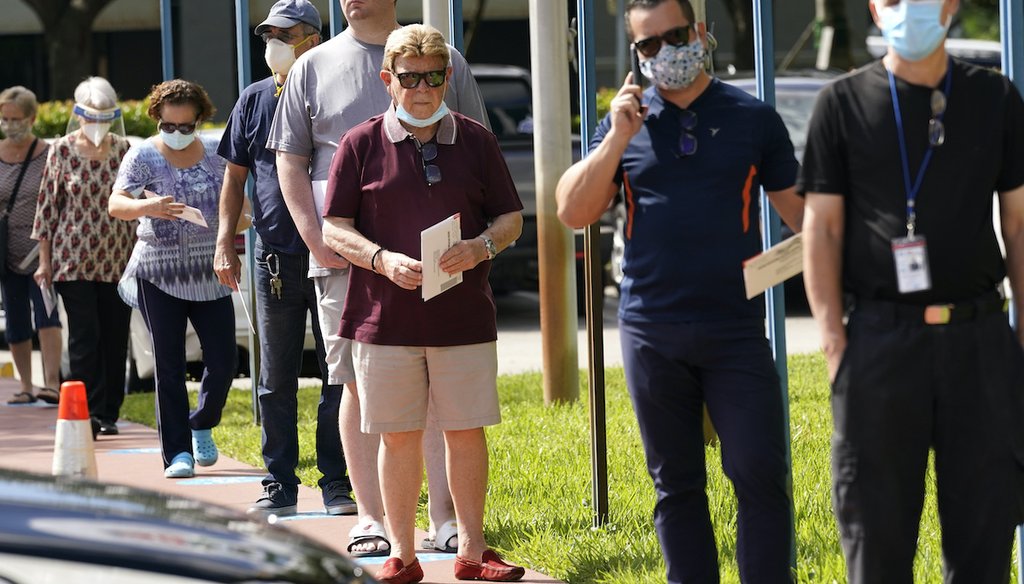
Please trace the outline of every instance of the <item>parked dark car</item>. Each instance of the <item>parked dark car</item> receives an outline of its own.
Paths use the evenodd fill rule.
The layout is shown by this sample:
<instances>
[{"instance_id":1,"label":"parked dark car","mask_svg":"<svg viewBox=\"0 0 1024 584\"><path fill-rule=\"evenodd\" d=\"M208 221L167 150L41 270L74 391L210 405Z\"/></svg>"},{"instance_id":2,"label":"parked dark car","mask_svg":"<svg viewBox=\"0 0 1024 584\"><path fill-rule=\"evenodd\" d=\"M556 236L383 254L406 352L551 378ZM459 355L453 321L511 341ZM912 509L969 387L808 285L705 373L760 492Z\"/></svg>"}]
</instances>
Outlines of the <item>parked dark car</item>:
<instances>
[{"instance_id":1,"label":"parked dark car","mask_svg":"<svg viewBox=\"0 0 1024 584\"><path fill-rule=\"evenodd\" d=\"M23 583L50 582L102 582L106 584L226 582L270 582L312 584L377 582L353 561L300 534L246 517L235 511L189 499L121 486L0 469L0 582Z\"/></svg>"},{"instance_id":2,"label":"parked dark car","mask_svg":"<svg viewBox=\"0 0 1024 584\"><path fill-rule=\"evenodd\" d=\"M517 66L474 64L470 67L480 89L492 128L495 134L524 207L523 212L524 225L520 238L509 248L496 257L492 265L489 282L497 294L522 290L538 290L539 274L533 132L531 75L528 71ZM602 257L606 265L606 281L610 281L607 269L612 248L613 225L610 212L601 223L601 241ZM578 298L582 307L583 285L583 231L578 229L575 234ZM580 160L580 136L572 135L573 162Z\"/></svg>"}]
</instances>

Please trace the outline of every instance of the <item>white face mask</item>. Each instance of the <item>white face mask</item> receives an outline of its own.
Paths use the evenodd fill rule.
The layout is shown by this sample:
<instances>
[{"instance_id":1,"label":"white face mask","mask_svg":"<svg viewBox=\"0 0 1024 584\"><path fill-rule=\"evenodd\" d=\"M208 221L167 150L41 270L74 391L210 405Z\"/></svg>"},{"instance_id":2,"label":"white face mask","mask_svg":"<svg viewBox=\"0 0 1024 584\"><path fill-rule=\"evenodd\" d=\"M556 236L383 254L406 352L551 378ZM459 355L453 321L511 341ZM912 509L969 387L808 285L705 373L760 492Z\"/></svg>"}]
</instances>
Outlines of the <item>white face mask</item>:
<instances>
[{"instance_id":1,"label":"white face mask","mask_svg":"<svg viewBox=\"0 0 1024 584\"><path fill-rule=\"evenodd\" d=\"M278 39L271 39L267 41L267 45L265 51L265 61L272 72L279 75L286 76L292 66L296 62L295 49L312 39L314 35L309 35L301 41L294 45L289 45Z\"/></svg>"},{"instance_id":2,"label":"white face mask","mask_svg":"<svg viewBox=\"0 0 1024 584\"><path fill-rule=\"evenodd\" d=\"M160 136L165 145L174 150L182 150L188 147L195 139L195 132L188 134L182 134L177 130L172 133L168 133L161 130L160 132Z\"/></svg>"},{"instance_id":3,"label":"white face mask","mask_svg":"<svg viewBox=\"0 0 1024 584\"><path fill-rule=\"evenodd\" d=\"M94 145L98 147L101 143L109 131L111 124L109 123L86 123L82 125L82 131L86 138Z\"/></svg>"}]
</instances>

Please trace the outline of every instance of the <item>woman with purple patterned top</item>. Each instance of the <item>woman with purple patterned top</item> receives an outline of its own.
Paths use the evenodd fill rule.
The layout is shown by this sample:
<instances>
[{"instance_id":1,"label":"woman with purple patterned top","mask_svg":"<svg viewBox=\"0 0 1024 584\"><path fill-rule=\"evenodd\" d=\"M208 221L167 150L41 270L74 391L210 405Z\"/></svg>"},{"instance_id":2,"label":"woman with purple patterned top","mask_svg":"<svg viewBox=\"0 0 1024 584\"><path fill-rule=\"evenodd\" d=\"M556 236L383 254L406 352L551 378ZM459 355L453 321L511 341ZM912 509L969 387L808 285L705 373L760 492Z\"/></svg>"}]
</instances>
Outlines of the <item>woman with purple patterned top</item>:
<instances>
[{"instance_id":1,"label":"woman with purple patterned top","mask_svg":"<svg viewBox=\"0 0 1024 584\"><path fill-rule=\"evenodd\" d=\"M219 456L210 431L218 424L237 363L231 290L220 284L211 267L218 226L218 205L225 163L217 154L216 141L196 136L196 125L212 116L214 109L205 90L196 83L174 79L155 86L150 95L149 116L158 121L160 132L126 154L109 201L109 215L124 220L139 219L138 240L117 289L125 302L140 309L152 336L156 374L157 424L167 479L194 477L194 465L207 466L214 464ZM186 388L184 350L186 321L191 321L203 348L204 371L196 410L190 412ZM194 215L197 209L207 224L203 226Z\"/></svg>"}]
</instances>

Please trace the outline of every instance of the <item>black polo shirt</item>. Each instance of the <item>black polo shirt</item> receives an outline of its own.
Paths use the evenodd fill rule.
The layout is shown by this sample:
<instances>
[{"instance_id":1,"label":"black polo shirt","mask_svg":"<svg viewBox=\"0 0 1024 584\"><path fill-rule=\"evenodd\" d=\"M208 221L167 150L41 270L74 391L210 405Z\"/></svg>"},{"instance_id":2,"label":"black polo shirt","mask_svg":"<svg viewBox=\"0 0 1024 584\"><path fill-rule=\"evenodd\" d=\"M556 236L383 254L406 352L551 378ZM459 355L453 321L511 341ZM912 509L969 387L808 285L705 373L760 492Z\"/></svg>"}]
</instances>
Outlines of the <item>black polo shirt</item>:
<instances>
[{"instance_id":1,"label":"black polo shirt","mask_svg":"<svg viewBox=\"0 0 1024 584\"><path fill-rule=\"evenodd\" d=\"M906 235L906 194L896 125L888 77L880 60L841 78L822 91L812 118L798 186L798 191L834 194L845 197L845 237L843 253L843 290L863 299L881 299L913 304L956 301L974 298L998 286L1006 272L993 225L993 193L1011 190L1024 184L1024 105L1015 87L1003 75L954 60L951 88L944 117L945 143L935 150L918 192L916 234L926 237L933 288L907 295L898 292L891 240ZM896 79L912 180L916 177L928 146L928 126L931 115L930 99L933 88L913 85Z\"/></svg>"}]
</instances>

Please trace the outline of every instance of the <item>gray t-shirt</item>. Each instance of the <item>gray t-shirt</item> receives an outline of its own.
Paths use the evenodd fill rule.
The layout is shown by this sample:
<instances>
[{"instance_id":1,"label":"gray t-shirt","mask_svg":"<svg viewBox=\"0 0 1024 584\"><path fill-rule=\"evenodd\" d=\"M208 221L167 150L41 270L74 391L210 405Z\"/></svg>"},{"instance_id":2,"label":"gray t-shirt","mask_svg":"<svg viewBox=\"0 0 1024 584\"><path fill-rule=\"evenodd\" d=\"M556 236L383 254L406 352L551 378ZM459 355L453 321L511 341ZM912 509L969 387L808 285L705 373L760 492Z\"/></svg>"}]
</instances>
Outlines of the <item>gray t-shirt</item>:
<instances>
[{"instance_id":1,"label":"gray t-shirt","mask_svg":"<svg viewBox=\"0 0 1024 584\"><path fill-rule=\"evenodd\" d=\"M341 135L352 127L386 111L392 101L379 74L384 60L384 46L364 43L356 39L349 28L339 35L300 56L289 72L274 118L266 147L270 150L310 157L310 173L312 181L326 181L334 153ZM490 128L483 100L465 59L457 50L449 46L453 70L444 100L451 109L480 122ZM330 271L318 266L311 254L310 276L328 275Z\"/></svg>"}]
</instances>

